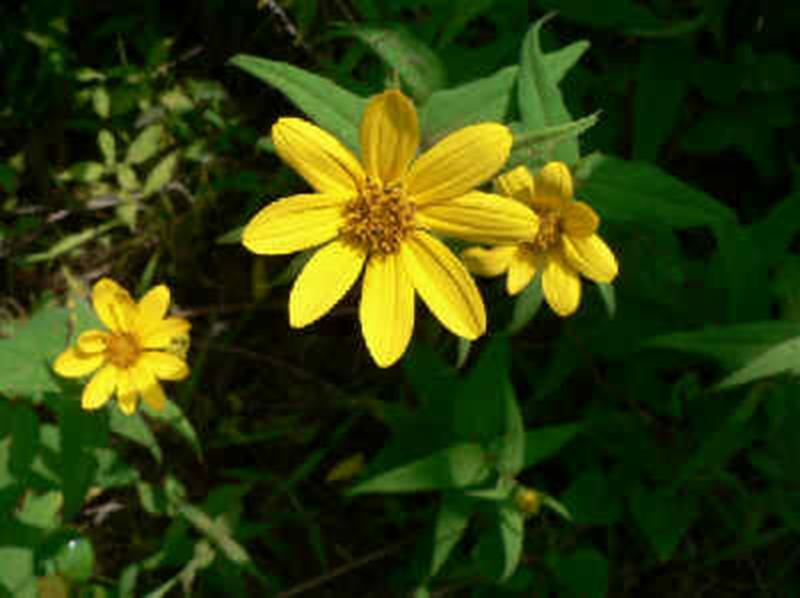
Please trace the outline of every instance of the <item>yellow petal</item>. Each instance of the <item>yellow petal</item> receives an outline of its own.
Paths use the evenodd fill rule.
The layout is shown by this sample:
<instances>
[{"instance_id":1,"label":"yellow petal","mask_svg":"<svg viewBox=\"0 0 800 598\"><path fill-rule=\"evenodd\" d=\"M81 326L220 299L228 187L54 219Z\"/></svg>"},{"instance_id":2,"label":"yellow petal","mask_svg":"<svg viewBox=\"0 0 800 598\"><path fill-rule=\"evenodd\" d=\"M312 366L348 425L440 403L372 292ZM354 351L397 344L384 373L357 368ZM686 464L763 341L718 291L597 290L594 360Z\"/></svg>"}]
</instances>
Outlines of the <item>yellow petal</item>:
<instances>
[{"instance_id":1,"label":"yellow petal","mask_svg":"<svg viewBox=\"0 0 800 598\"><path fill-rule=\"evenodd\" d=\"M155 411L162 411L166 404L166 397L162 387L153 371L150 363L143 359L133 373L133 381L138 391L142 396L146 404Z\"/></svg>"},{"instance_id":2,"label":"yellow petal","mask_svg":"<svg viewBox=\"0 0 800 598\"><path fill-rule=\"evenodd\" d=\"M152 328L156 327L161 320L166 316L170 301L170 292L167 286L162 284L150 289L140 300L137 305L137 321L136 326L137 330L144 334Z\"/></svg>"},{"instance_id":3,"label":"yellow petal","mask_svg":"<svg viewBox=\"0 0 800 598\"><path fill-rule=\"evenodd\" d=\"M461 258L470 272L482 276L491 277L500 275L508 269L510 261L517 251L517 247L513 245L495 247L490 249L478 247L474 247L467 249L461 253Z\"/></svg>"},{"instance_id":4,"label":"yellow petal","mask_svg":"<svg viewBox=\"0 0 800 598\"><path fill-rule=\"evenodd\" d=\"M174 355L165 352L155 351L146 351L141 355L140 362L141 366L160 379L177 381L185 379L189 374L189 368L185 361Z\"/></svg>"},{"instance_id":5,"label":"yellow petal","mask_svg":"<svg viewBox=\"0 0 800 598\"><path fill-rule=\"evenodd\" d=\"M423 154L411 166L407 179L407 189L417 204L443 200L464 195L490 178L503 166L509 154L513 139L511 134L505 126L491 123L485 123L466 127L455 132L445 138Z\"/></svg>"},{"instance_id":6,"label":"yellow petal","mask_svg":"<svg viewBox=\"0 0 800 598\"><path fill-rule=\"evenodd\" d=\"M568 265L558 253L551 253L543 272L542 283L545 298L552 309L560 316L567 316L575 312L580 302L581 291L580 280L577 273Z\"/></svg>"},{"instance_id":7,"label":"yellow petal","mask_svg":"<svg viewBox=\"0 0 800 598\"><path fill-rule=\"evenodd\" d=\"M94 285L92 292L92 298L94 309L101 321L110 329L114 331L128 331L132 329L135 312L135 304L128 291L109 278L103 278Z\"/></svg>"},{"instance_id":8,"label":"yellow petal","mask_svg":"<svg viewBox=\"0 0 800 598\"><path fill-rule=\"evenodd\" d=\"M176 317L170 317L160 321L155 327L150 329L139 338L143 349L162 349L168 347L177 337L186 337L191 327L191 323L182 318Z\"/></svg>"},{"instance_id":9,"label":"yellow petal","mask_svg":"<svg viewBox=\"0 0 800 598\"><path fill-rule=\"evenodd\" d=\"M565 203L562 207L562 217L563 229L566 234L575 237L587 237L594 234L598 227L600 221L599 217L596 213L588 204L578 201L571 201Z\"/></svg>"},{"instance_id":10,"label":"yellow petal","mask_svg":"<svg viewBox=\"0 0 800 598\"><path fill-rule=\"evenodd\" d=\"M82 408L89 410L97 409L103 406L111 397L116 387L118 378L119 371L116 366L109 364L98 371L92 378L85 388L82 395Z\"/></svg>"},{"instance_id":11,"label":"yellow petal","mask_svg":"<svg viewBox=\"0 0 800 598\"><path fill-rule=\"evenodd\" d=\"M544 259L543 257L524 247L520 247L510 262L506 284L507 291L510 295L514 295L520 292L528 286L531 282L538 269L542 267Z\"/></svg>"},{"instance_id":12,"label":"yellow petal","mask_svg":"<svg viewBox=\"0 0 800 598\"><path fill-rule=\"evenodd\" d=\"M120 409L124 414L129 415L135 412L138 396L137 397L138 389L135 383L134 373L136 368L119 370L117 378L117 403Z\"/></svg>"},{"instance_id":13,"label":"yellow petal","mask_svg":"<svg viewBox=\"0 0 800 598\"><path fill-rule=\"evenodd\" d=\"M367 175L379 179L385 183L401 179L405 174L409 164L415 155L419 144L419 128L417 114L413 104L407 97L397 90L390 90L373 97L366 106L360 129L360 141L364 166Z\"/></svg>"},{"instance_id":14,"label":"yellow petal","mask_svg":"<svg viewBox=\"0 0 800 598\"><path fill-rule=\"evenodd\" d=\"M495 179L495 185L499 193L508 197L511 197L529 204L534 194L534 180L529 170L524 166L517 166L517 167Z\"/></svg>"},{"instance_id":15,"label":"yellow petal","mask_svg":"<svg viewBox=\"0 0 800 598\"><path fill-rule=\"evenodd\" d=\"M256 214L245 227L243 234L243 245L254 253L275 255L291 253L322 244L334 238L345 221L343 209L352 196L340 195L306 194L283 198L268 205Z\"/></svg>"},{"instance_id":16,"label":"yellow petal","mask_svg":"<svg viewBox=\"0 0 800 598\"><path fill-rule=\"evenodd\" d=\"M359 312L362 331L369 351L376 363L381 367L390 367L403 355L411 338L414 322L414 288L398 254L391 254L386 256L371 256L367 263L364 276Z\"/></svg>"},{"instance_id":17,"label":"yellow petal","mask_svg":"<svg viewBox=\"0 0 800 598\"><path fill-rule=\"evenodd\" d=\"M105 332L96 330L90 330L82 333L79 336L76 343L78 351L84 354L93 354L105 351L107 344L109 334Z\"/></svg>"},{"instance_id":18,"label":"yellow petal","mask_svg":"<svg viewBox=\"0 0 800 598\"><path fill-rule=\"evenodd\" d=\"M615 257L611 250L599 236L593 235L584 238L563 236L563 245L566 258L570 265L592 281L605 283L610 282L616 277L618 271L618 265Z\"/></svg>"},{"instance_id":19,"label":"yellow petal","mask_svg":"<svg viewBox=\"0 0 800 598\"><path fill-rule=\"evenodd\" d=\"M538 232L539 220L532 210L520 202L497 195L478 192L472 192L465 195L439 203L431 203L420 206L416 214L416 220L419 225L444 235L470 241L488 244L505 244L516 243L533 239Z\"/></svg>"},{"instance_id":20,"label":"yellow petal","mask_svg":"<svg viewBox=\"0 0 800 598\"><path fill-rule=\"evenodd\" d=\"M75 348L71 347L61 353L56 359L53 365L54 371L61 376L71 378L81 377L90 373L95 370L103 364L105 360L105 355L101 353L97 354L87 354L80 351Z\"/></svg>"},{"instance_id":21,"label":"yellow petal","mask_svg":"<svg viewBox=\"0 0 800 598\"><path fill-rule=\"evenodd\" d=\"M361 271L366 255L364 251L340 240L337 240L322 248L314 254L301 271L292 288L289 300L289 320L292 327L297 328L305 326L317 320L329 311L342 298L355 282Z\"/></svg>"},{"instance_id":22,"label":"yellow petal","mask_svg":"<svg viewBox=\"0 0 800 598\"><path fill-rule=\"evenodd\" d=\"M573 188L572 177L566 163L554 161L548 163L540 170L535 179L535 192L533 200L533 204L538 207L551 208L559 206L573 197Z\"/></svg>"},{"instance_id":23,"label":"yellow petal","mask_svg":"<svg viewBox=\"0 0 800 598\"><path fill-rule=\"evenodd\" d=\"M315 125L301 118L280 118L272 127L272 139L279 156L296 171L316 190L322 193L346 194L357 190L363 181L364 175L360 164L350 151L334 137Z\"/></svg>"},{"instance_id":24,"label":"yellow petal","mask_svg":"<svg viewBox=\"0 0 800 598\"><path fill-rule=\"evenodd\" d=\"M484 333L486 326L486 316L483 301L473 280L464 266L441 241L422 231L418 231L402 243L400 255L413 284L423 301L444 326L457 335L472 340Z\"/></svg>"}]
</instances>

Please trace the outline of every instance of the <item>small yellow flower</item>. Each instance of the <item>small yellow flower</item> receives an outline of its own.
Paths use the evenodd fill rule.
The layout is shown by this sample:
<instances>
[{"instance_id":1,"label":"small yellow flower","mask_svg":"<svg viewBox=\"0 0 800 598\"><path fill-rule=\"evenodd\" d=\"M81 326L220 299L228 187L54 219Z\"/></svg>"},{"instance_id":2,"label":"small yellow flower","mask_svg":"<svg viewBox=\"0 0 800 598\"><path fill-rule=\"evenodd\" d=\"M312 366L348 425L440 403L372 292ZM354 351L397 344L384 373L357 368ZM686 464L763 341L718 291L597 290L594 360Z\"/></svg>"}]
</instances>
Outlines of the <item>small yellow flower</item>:
<instances>
[{"instance_id":1,"label":"small yellow flower","mask_svg":"<svg viewBox=\"0 0 800 598\"><path fill-rule=\"evenodd\" d=\"M189 322L182 318L166 316L170 301L170 291L164 284L151 289L137 304L128 292L111 279L105 278L96 283L92 291L94 311L109 331L89 330L79 336L75 346L67 349L58 356L53 365L54 371L62 376L72 378L83 377L97 370L84 389L82 396L82 407L88 410L97 409L104 405L116 391L119 408L126 414L134 413L140 395L151 408L157 411L164 410L166 398L159 380L182 380L190 371L184 359L176 355L172 345L180 338L188 347Z\"/></svg>"},{"instance_id":2,"label":"small yellow flower","mask_svg":"<svg viewBox=\"0 0 800 598\"><path fill-rule=\"evenodd\" d=\"M279 255L320 246L299 274L289 295L289 325L303 328L326 314L349 291L364 270L359 313L362 332L372 357L379 366L388 367L402 357L413 331L415 292L447 329L464 338L475 339L486 330L485 308L474 281L462 263L430 231L481 243L512 243L536 235L537 221L532 211L520 203L495 195L473 191L503 167L513 140L506 126L488 123L469 126L449 135L416 159L420 138L417 114L410 100L394 89L373 97L366 106L360 129L361 161L327 132L300 118L281 118L271 129L277 153L315 189L314 193L283 198L266 206L247 224L243 236L243 245L256 254Z\"/></svg>"},{"instance_id":3,"label":"small yellow flower","mask_svg":"<svg viewBox=\"0 0 800 598\"><path fill-rule=\"evenodd\" d=\"M611 282L618 273L617 261L610 249L596 233L600 221L598 215L586 203L573 200L573 182L568 168L563 162L550 162L543 167L535 180L523 165L497 178L496 183L501 193L531 206L537 214L539 221L538 232L520 244L502 244L490 249L475 247L465 250L461 255L470 271L481 276L497 276L507 271L507 290L509 294L517 294L530 284L537 271L541 272L544 297L552 309L561 316L567 316L575 312L580 302L581 292L580 274L596 282Z\"/></svg>"}]
</instances>

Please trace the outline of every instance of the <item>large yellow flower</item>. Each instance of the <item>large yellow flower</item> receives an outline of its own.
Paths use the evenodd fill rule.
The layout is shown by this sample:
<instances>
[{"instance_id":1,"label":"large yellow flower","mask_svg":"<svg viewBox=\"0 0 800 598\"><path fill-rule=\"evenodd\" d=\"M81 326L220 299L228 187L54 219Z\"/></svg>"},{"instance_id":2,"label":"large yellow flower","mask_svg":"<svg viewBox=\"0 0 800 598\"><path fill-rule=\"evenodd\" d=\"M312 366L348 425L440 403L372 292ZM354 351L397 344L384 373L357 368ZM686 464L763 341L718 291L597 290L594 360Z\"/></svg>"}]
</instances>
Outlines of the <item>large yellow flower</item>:
<instances>
[{"instance_id":1,"label":"large yellow flower","mask_svg":"<svg viewBox=\"0 0 800 598\"><path fill-rule=\"evenodd\" d=\"M566 316L575 312L580 302L581 292L580 274L596 282L611 282L619 272L616 258L596 232L599 225L599 216L586 203L573 200L573 182L568 168L563 162L551 162L545 165L534 180L527 168L520 166L497 178L496 183L501 193L533 207L539 219L539 231L520 244L505 244L489 249L474 247L464 251L461 255L471 272L484 276L497 276L507 271L507 290L509 294L517 294L530 284L537 271L541 272L544 297L557 315Z\"/></svg>"},{"instance_id":2,"label":"large yellow flower","mask_svg":"<svg viewBox=\"0 0 800 598\"><path fill-rule=\"evenodd\" d=\"M82 393L82 408L91 410L102 407L116 391L119 408L126 414L134 413L140 395L151 408L160 412L165 406L166 398L159 380L181 380L189 374L187 363L173 351L174 342L187 339L190 325L185 319L166 316L170 301L170 290L164 285L155 286L136 304L128 292L111 279L105 278L96 283L92 291L93 309L109 331L89 330L79 336L75 346L67 349L58 356L53 365L55 372L64 377L83 377L97 370Z\"/></svg>"},{"instance_id":3,"label":"large yellow flower","mask_svg":"<svg viewBox=\"0 0 800 598\"><path fill-rule=\"evenodd\" d=\"M273 126L272 137L278 154L314 188L316 192L283 198L263 208L244 228L243 244L257 254L285 254L321 245L301 271L290 292L289 319L291 327L307 326L328 312L350 290L364 269L359 315L365 343L378 366L388 367L403 355L413 331L415 292L448 330L470 340L485 332L486 318L483 301L467 269L430 231L481 243L511 243L536 235L537 223L534 213L519 202L472 190L495 174L506 161L513 139L507 128L496 123L469 126L449 135L415 160L420 138L417 114L410 100L394 89L373 97L366 106L360 129L361 162L335 138L313 124L299 118L282 118Z\"/></svg>"}]
</instances>

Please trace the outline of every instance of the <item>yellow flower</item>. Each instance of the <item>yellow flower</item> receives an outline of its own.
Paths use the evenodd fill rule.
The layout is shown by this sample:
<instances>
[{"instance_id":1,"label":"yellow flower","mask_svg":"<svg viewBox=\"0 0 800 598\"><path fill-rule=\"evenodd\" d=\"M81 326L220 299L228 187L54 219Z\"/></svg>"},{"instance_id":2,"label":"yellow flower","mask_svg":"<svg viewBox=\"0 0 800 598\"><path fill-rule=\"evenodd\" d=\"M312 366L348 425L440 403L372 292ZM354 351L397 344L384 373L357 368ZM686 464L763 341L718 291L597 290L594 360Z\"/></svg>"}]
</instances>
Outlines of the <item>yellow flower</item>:
<instances>
[{"instance_id":1,"label":"yellow flower","mask_svg":"<svg viewBox=\"0 0 800 598\"><path fill-rule=\"evenodd\" d=\"M451 134L414 160L420 140L417 114L410 100L394 89L373 97L368 103L360 127L361 162L330 134L300 118L282 118L273 126L272 137L278 154L314 188L316 192L283 198L263 208L244 228L243 244L257 254L285 254L321 245L301 271L289 295L289 320L292 327L304 327L327 313L350 289L364 270L359 313L362 332L372 357L379 366L388 367L402 357L413 331L415 292L448 330L471 340L485 332L486 318L483 302L475 284L465 267L430 231L481 243L512 243L537 234L535 214L519 202L472 190L493 176L505 163L513 140L506 126L491 123L469 126Z\"/></svg>"},{"instance_id":2,"label":"yellow flower","mask_svg":"<svg viewBox=\"0 0 800 598\"><path fill-rule=\"evenodd\" d=\"M177 338L188 344L189 321L176 317L165 317L170 303L170 291L164 284L150 290L137 304L132 299L128 292L111 279L105 278L96 283L92 291L92 300L96 314L109 331L89 330L79 336L75 346L69 348L59 355L53 365L55 372L64 377L83 377L97 370L82 393L82 408L90 410L102 407L116 391L119 408L126 414L134 413L140 394L149 406L157 411L164 410L166 398L159 380L182 380L190 373L186 362L176 354L172 346Z\"/></svg>"},{"instance_id":3,"label":"yellow flower","mask_svg":"<svg viewBox=\"0 0 800 598\"><path fill-rule=\"evenodd\" d=\"M616 258L596 232L599 225L599 217L586 203L573 200L573 182L568 168L563 162L550 162L543 167L535 180L524 166L520 166L497 178L496 183L501 193L531 206L539 217L539 231L520 244L502 244L490 249L475 247L465 250L461 255L471 272L484 276L497 276L507 271L507 290L509 294L517 294L529 285L537 271L541 271L544 297L557 315L566 316L575 312L580 302L581 292L580 274L596 282L611 282L619 272Z\"/></svg>"}]
</instances>

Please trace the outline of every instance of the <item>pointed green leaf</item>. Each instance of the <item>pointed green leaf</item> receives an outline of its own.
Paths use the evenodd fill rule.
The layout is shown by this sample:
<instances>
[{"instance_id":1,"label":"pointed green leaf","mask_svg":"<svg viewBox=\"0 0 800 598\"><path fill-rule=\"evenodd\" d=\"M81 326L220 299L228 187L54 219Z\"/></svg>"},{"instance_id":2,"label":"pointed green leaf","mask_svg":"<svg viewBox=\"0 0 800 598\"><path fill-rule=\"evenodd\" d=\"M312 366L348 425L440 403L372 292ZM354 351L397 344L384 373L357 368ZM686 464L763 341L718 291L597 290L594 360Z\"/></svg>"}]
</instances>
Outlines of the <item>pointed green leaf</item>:
<instances>
[{"instance_id":1,"label":"pointed green leaf","mask_svg":"<svg viewBox=\"0 0 800 598\"><path fill-rule=\"evenodd\" d=\"M552 52L544 54L543 58L545 69L548 72L550 80L553 84L558 85L564 78L570 69L575 66L582 56L590 48L590 43L585 40L579 40Z\"/></svg>"},{"instance_id":2,"label":"pointed green leaf","mask_svg":"<svg viewBox=\"0 0 800 598\"><path fill-rule=\"evenodd\" d=\"M614 318L616 311L616 297L615 288L612 283L597 283L596 286L601 295L604 304L609 317Z\"/></svg>"},{"instance_id":3,"label":"pointed green leaf","mask_svg":"<svg viewBox=\"0 0 800 598\"><path fill-rule=\"evenodd\" d=\"M145 404L143 406L144 412L150 417L156 420L161 421L172 427L175 431L187 441L194 450L198 458L202 458L202 450L198 436L194 427L177 404L173 401L168 400L163 411L154 411Z\"/></svg>"},{"instance_id":4,"label":"pointed green leaf","mask_svg":"<svg viewBox=\"0 0 800 598\"><path fill-rule=\"evenodd\" d=\"M125 159L125 164L134 165L142 163L153 157L159 151L165 132L163 126L159 124L154 124L148 126L141 131L128 147Z\"/></svg>"},{"instance_id":5,"label":"pointed green leaf","mask_svg":"<svg viewBox=\"0 0 800 598\"><path fill-rule=\"evenodd\" d=\"M497 467L501 473L513 477L517 475L524 465L525 451L525 429L522 414L519 407L514 389L509 378L505 378L496 390L496 399L502 403L500 407L504 413L504 432L497 450Z\"/></svg>"},{"instance_id":6,"label":"pointed green leaf","mask_svg":"<svg viewBox=\"0 0 800 598\"><path fill-rule=\"evenodd\" d=\"M691 497L681 494L668 494L649 491L640 487L632 497L631 508L634 519L651 545L660 561L665 562L671 558L683 537L696 517L697 512L696 507Z\"/></svg>"},{"instance_id":7,"label":"pointed green leaf","mask_svg":"<svg viewBox=\"0 0 800 598\"><path fill-rule=\"evenodd\" d=\"M125 415L118 409L111 409L109 417L109 423L111 431L132 441L148 449L159 464L162 460L162 452L155 437L140 413L137 412L131 415Z\"/></svg>"},{"instance_id":8,"label":"pointed green leaf","mask_svg":"<svg viewBox=\"0 0 800 598\"><path fill-rule=\"evenodd\" d=\"M575 138L596 124L599 118L599 111L578 120L548 127L530 130L515 133L512 151L508 161L507 168L526 163L542 163L548 160L556 147L565 140Z\"/></svg>"},{"instance_id":9,"label":"pointed green leaf","mask_svg":"<svg viewBox=\"0 0 800 598\"><path fill-rule=\"evenodd\" d=\"M503 581L512 575L518 566L522 553L524 541L524 514L514 507L499 507L492 515L489 528L484 530L474 552L474 556L479 567L485 576L498 581Z\"/></svg>"},{"instance_id":10,"label":"pointed green leaf","mask_svg":"<svg viewBox=\"0 0 800 598\"><path fill-rule=\"evenodd\" d=\"M608 592L609 576L609 567L608 562L602 554L593 548L580 548L567 557L560 553L556 556L553 552L549 555L548 562L562 586L568 591L567 595L585 598L605 598Z\"/></svg>"},{"instance_id":11,"label":"pointed green leaf","mask_svg":"<svg viewBox=\"0 0 800 598\"><path fill-rule=\"evenodd\" d=\"M142 192L142 197L145 198L158 191L170 182L178 162L179 157L179 153L177 150L168 154L158 162L158 163L149 173Z\"/></svg>"},{"instance_id":12,"label":"pointed green leaf","mask_svg":"<svg viewBox=\"0 0 800 598\"><path fill-rule=\"evenodd\" d=\"M430 569L428 575L431 577L435 576L466 531L473 510L471 502L458 494L447 493L442 496L434 528L433 551Z\"/></svg>"},{"instance_id":13,"label":"pointed green leaf","mask_svg":"<svg viewBox=\"0 0 800 598\"><path fill-rule=\"evenodd\" d=\"M113 166L116 161L116 142L114 136L110 131L103 129L98 134L97 142L106 166Z\"/></svg>"},{"instance_id":14,"label":"pointed green leaf","mask_svg":"<svg viewBox=\"0 0 800 598\"><path fill-rule=\"evenodd\" d=\"M525 449L524 468L530 467L554 455L583 429L583 423L573 423L538 428L527 431L525 439Z\"/></svg>"},{"instance_id":15,"label":"pointed green leaf","mask_svg":"<svg viewBox=\"0 0 800 598\"><path fill-rule=\"evenodd\" d=\"M301 69L285 63L272 61L254 56L240 54L231 59L231 63L283 92L293 103L324 129L335 135L354 151L358 148L358 129L366 100L340 87L329 80Z\"/></svg>"},{"instance_id":16,"label":"pointed green leaf","mask_svg":"<svg viewBox=\"0 0 800 598\"><path fill-rule=\"evenodd\" d=\"M800 338L795 338L778 344L750 361L743 367L727 377L717 385L717 389L725 389L744 384L767 377L785 373L800 374Z\"/></svg>"},{"instance_id":17,"label":"pointed green leaf","mask_svg":"<svg viewBox=\"0 0 800 598\"><path fill-rule=\"evenodd\" d=\"M512 335L516 334L524 328L531 321L538 311L543 301L543 294L541 282L541 276L537 273L533 280L514 300L514 305L511 319L507 328L508 333Z\"/></svg>"}]
</instances>

